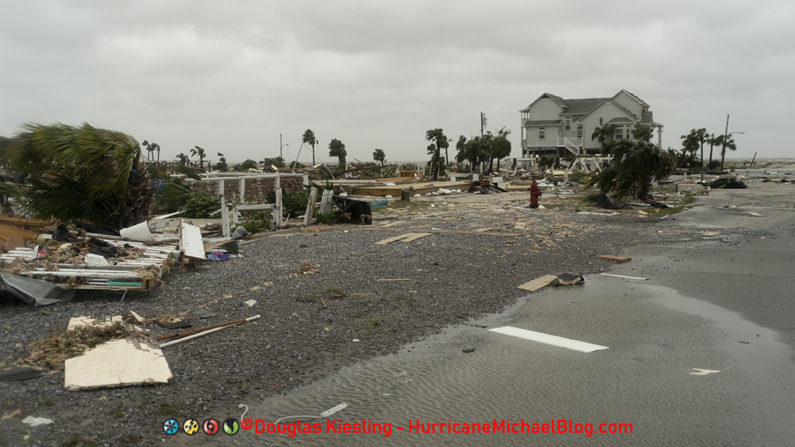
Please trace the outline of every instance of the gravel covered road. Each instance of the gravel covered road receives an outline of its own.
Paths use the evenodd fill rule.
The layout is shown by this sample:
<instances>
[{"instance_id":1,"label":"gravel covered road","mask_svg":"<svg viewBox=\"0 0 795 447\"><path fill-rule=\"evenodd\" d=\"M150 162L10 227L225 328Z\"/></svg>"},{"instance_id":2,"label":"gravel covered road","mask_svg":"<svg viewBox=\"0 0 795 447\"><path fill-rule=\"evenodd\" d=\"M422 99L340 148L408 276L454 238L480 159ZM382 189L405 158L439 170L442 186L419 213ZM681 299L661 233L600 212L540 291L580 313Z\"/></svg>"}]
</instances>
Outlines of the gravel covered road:
<instances>
[{"instance_id":1,"label":"gravel covered road","mask_svg":"<svg viewBox=\"0 0 795 447\"><path fill-rule=\"evenodd\" d=\"M175 378L167 385L73 392L64 390L62 371L24 382L0 383L0 445L130 445L151 445L167 438L160 427L167 417L224 418L236 415L223 413L245 400L254 401L307 383L355 362L396 351L402 345L439 331L443 327L500 310L525 293L516 286L546 273L591 273L607 269L611 263L594 258L598 254L619 254L634 246L698 238L698 229L671 225L675 215L665 220L631 210L610 216L577 213L587 209L574 200L560 200L556 209L526 210L525 192L487 196L434 197L431 202L413 202L409 208L389 208L377 214L372 226L339 225L279 231L241 246L242 257L173 272L166 277L164 286L147 294L83 294L71 303L61 303L40 309L3 302L0 306L0 329L3 335L0 358L5 366L24 356L30 343L63 331L70 317L123 315L132 310L148 318L178 315L185 312L209 311L214 317L194 321L194 328L261 314L260 320L163 349ZM409 232L427 232L432 234L407 243L399 241L380 246L374 242ZM54 419L54 424L32 428L20 422L27 415ZM149 327L155 336L176 332L151 323ZM253 299L257 302L250 308L243 302Z\"/></svg>"}]
</instances>

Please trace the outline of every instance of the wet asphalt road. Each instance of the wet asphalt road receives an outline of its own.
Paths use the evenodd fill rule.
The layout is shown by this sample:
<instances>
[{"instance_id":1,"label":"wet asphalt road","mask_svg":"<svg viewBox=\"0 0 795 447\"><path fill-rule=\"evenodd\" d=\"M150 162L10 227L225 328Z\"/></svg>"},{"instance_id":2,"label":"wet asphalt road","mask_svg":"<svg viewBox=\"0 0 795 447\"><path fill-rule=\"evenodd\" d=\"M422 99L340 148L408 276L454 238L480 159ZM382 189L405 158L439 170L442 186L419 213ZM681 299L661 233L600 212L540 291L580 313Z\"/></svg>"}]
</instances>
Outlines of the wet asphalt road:
<instances>
[{"instance_id":1,"label":"wet asphalt road","mask_svg":"<svg viewBox=\"0 0 795 447\"><path fill-rule=\"evenodd\" d=\"M249 445L587 445L785 446L795 440L795 299L795 185L753 184L747 191L715 191L671 225L696 225L708 234L699 240L684 240L671 246L649 246L630 254L632 262L617 265L611 273L648 279L636 280L590 275L583 286L548 288L528 296L502 313L449 329L422 342L409 345L399 353L351 366L328 378L262 402L249 402L246 417L270 422L291 415L321 431L345 429L340 423L362 424L369 433L333 433L281 435L242 432L235 436L200 440L207 443ZM491 424L493 420L533 424L551 423L557 430L564 425L570 433L480 434L442 434L455 424ZM606 346L606 350L585 353L487 331L506 325ZM349 407L331 416L331 425L324 419L308 418L345 401ZM631 424L633 433L598 433L602 424ZM419 422L424 429L436 422L436 434L407 432Z\"/></svg>"}]
</instances>

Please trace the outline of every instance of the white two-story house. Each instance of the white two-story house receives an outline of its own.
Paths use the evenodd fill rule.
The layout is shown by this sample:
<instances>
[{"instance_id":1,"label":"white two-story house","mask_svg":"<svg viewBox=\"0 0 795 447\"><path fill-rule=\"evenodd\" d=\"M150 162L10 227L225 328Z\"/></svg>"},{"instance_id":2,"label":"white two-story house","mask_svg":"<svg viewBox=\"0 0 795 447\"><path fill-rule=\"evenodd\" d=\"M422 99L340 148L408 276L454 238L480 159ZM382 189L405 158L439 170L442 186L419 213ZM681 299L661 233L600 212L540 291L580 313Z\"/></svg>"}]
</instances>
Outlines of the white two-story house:
<instances>
[{"instance_id":1,"label":"white two-story house","mask_svg":"<svg viewBox=\"0 0 795 447\"><path fill-rule=\"evenodd\" d=\"M546 92L521 111L521 141L522 153L525 158L551 153L566 157L599 153L601 147L600 142L591 138L595 129L606 124L615 125L615 139L632 139L631 131L638 124L648 125L657 130L658 145L661 144L662 125L653 121L652 113L648 104L637 96L623 89L610 98L565 99Z\"/></svg>"}]
</instances>

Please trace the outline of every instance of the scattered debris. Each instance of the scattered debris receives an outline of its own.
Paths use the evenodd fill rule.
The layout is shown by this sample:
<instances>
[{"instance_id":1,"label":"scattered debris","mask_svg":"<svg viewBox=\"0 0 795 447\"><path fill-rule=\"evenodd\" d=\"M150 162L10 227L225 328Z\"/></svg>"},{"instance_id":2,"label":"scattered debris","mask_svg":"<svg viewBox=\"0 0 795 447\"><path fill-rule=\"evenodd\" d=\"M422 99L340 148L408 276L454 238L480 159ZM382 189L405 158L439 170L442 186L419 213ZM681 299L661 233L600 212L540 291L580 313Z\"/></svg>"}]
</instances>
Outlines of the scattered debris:
<instances>
[{"instance_id":1,"label":"scattered debris","mask_svg":"<svg viewBox=\"0 0 795 447\"><path fill-rule=\"evenodd\" d=\"M569 273L565 273L558 275L556 279L550 284L555 287L559 286L578 285L584 284L584 279L582 275L580 275Z\"/></svg>"},{"instance_id":2,"label":"scattered debris","mask_svg":"<svg viewBox=\"0 0 795 447\"><path fill-rule=\"evenodd\" d=\"M243 226L239 226L232 232L231 237L232 241L236 241L241 239L248 235L249 233Z\"/></svg>"},{"instance_id":3,"label":"scattered debris","mask_svg":"<svg viewBox=\"0 0 795 447\"><path fill-rule=\"evenodd\" d=\"M252 299L248 300L243 303L248 306L250 308L254 306L257 302L256 300Z\"/></svg>"},{"instance_id":4,"label":"scattered debris","mask_svg":"<svg viewBox=\"0 0 795 447\"><path fill-rule=\"evenodd\" d=\"M628 276L615 274L605 273L600 273L601 276L605 276L619 278L625 279L640 280L647 280L647 278Z\"/></svg>"},{"instance_id":5,"label":"scattered debris","mask_svg":"<svg viewBox=\"0 0 795 447\"><path fill-rule=\"evenodd\" d=\"M207 335L211 333L219 331L225 328L252 321L260 318L260 314L243 319L229 322L192 330L185 331L167 336L159 337L157 339L158 341L177 337L183 337L176 340L161 344L160 347L162 348L180 343Z\"/></svg>"},{"instance_id":6,"label":"scattered debris","mask_svg":"<svg viewBox=\"0 0 795 447\"><path fill-rule=\"evenodd\" d=\"M119 233L123 239L139 242L151 242L155 240L151 232L148 222L144 221L131 227L121 229Z\"/></svg>"},{"instance_id":7,"label":"scattered debris","mask_svg":"<svg viewBox=\"0 0 795 447\"><path fill-rule=\"evenodd\" d=\"M431 235L431 233L407 233L392 237L379 241L374 244L379 245L385 245L393 242L400 241L407 243L418 239L424 237Z\"/></svg>"},{"instance_id":8,"label":"scattered debris","mask_svg":"<svg viewBox=\"0 0 795 447\"><path fill-rule=\"evenodd\" d=\"M709 187L713 189L743 189L747 188L747 185L733 177L729 178L720 178L713 181L708 184Z\"/></svg>"},{"instance_id":9,"label":"scattered debris","mask_svg":"<svg viewBox=\"0 0 795 447\"><path fill-rule=\"evenodd\" d=\"M597 255L596 257L600 259L612 261L619 263L623 263L626 262L631 261L631 257L620 256L614 255Z\"/></svg>"},{"instance_id":10,"label":"scattered debris","mask_svg":"<svg viewBox=\"0 0 795 447\"><path fill-rule=\"evenodd\" d=\"M466 348L461 351L464 353L471 353L475 351L477 349L475 348Z\"/></svg>"},{"instance_id":11,"label":"scattered debris","mask_svg":"<svg viewBox=\"0 0 795 447\"><path fill-rule=\"evenodd\" d=\"M226 261L231 258L229 254L219 251L213 251L215 252L207 253L205 256L207 261Z\"/></svg>"},{"instance_id":12,"label":"scattered debris","mask_svg":"<svg viewBox=\"0 0 795 447\"><path fill-rule=\"evenodd\" d=\"M122 317L117 315L106 319L101 322L97 322L95 318L86 316L72 317L69 321L67 328L67 331L72 331L81 328L88 327L101 328L110 327L122 323Z\"/></svg>"},{"instance_id":13,"label":"scattered debris","mask_svg":"<svg viewBox=\"0 0 795 447\"><path fill-rule=\"evenodd\" d=\"M596 197L597 204L600 208L609 209L619 209L627 207L628 205L613 198L604 193L599 193Z\"/></svg>"},{"instance_id":14,"label":"scattered debris","mask_svg":"<svg viewBox=\"0 0 795 447\"><path fill-rule=\"evenodd\" d=\"M47 281L25 277L8 273L0 272L0 289L28 303L37 306L43 306L56 303L60 301L70 301L74 295L74 290L65 290L58 287Z\"/></svg>"},{"instance_id":15,"label":"scattered debris","mask_svg":"<svg viewBox=\"0 0 795 447\"><path fill-rule=\"evenodd\" d=\"M376 282L408 282L413 281L413 279L405 278L380 278L376 280L378 281Z\"/></svg>"},{"instance_id":16,"label":"scattered debris","mask_svg":"<svg viewBox=\"0 0 795 447\"><path fill-rule=\"evenodd\" d=\"M691 374L689 375L694 375L703 376L711 374L719 373L721 371L719 370L715 370L696 368L690 368L694 371L689 373Z\"/></svg>"},{"instance_id":17,"label":"scattered debris","mask_svg":"<svg viewBox=\"0 0 795 447\"><path fill-rule=\"evenodd\" d=\"M763 216L759 213L751 211L749 211L746 213L750 216L756 217L760 217Z\"/></svg>"},{"instance_id":18,"label":"scattered debris","mask_svg":"<svg viewBox=\"0 0 795 447\"><path fill-rule=\"evenodd\" d=\"M189 224L182 221L180 224L180 236L179 249L186 257L205 261L205 256L204 245L199 227L194 225Z\"/></svg>"},{"instance_id":19,"label":"scattered debris","mask_svg":"<svg viewBox=\"0 0 795 447\"><path fill-rule=\"evenodd\" d=\"M84 261L86 265L91 266L107 266L111 263L103 256L95 254L89 253L85 255Z\"/></svg>"},{"instance_id":20,"label":"scattered debris","mask_svg":"<svg viewBox=\"0 0 795 447\"><path fill-rule=\"evenodd\" d=\"M21 366L26 365L44 367L57 370L63 369L65 360L71 357L81 354L85 351L109 340L127 337L135 337L145 334L138 332L129 332L119 321L109 326L82 326L31 344L29 355L15 363Z\"/></svg>"},{"instance_id":21,"label":"scattered debris","mask_svg":"<svg viewBox=\"0 0 795 447\"><path fill-rule=\"evenodd\" d=\"M704 232L700 235L707 237L712 237L717 236L721 233L717 232Z\"/></svg>"},{"instance_id":22,"label":"scattered debris","mask_svg":"<svg viewBox=\"0 0 795 447\"><path fill-rule=\"evenodd\" d=\"M41 377L44 373L40 370L29 367L19 367L6 370L0 370L0 382L10 382L21 381Z\"/></svg>"},{"instance_id":23,"label":"scattered debris","mask_svg":"<svg viewBox=\"0 0 795 447\"><path fill-rule=\"evenodd\" d=\"M31 427L36 427L42 425L46 425L53 424L55 421L47 418L29 416L22 420L22 423L29 425Z\"/></svg>"},{"instance_id":24,"label":"scattered debris","mask_svg":"<svg viewBox=\"0 0 795 447\"><path fill-rule=\"evenodd\" d=\"M168 364L159 347L142 338L133 339L125 338L110 341L97 346L78 357L66 359L65 364L65 387L69 390L76 390L147 384L166 383L173 377Z\"/></svg>"},{"instance_id":25,"label":"scattered debris","mask_svg":"<svg viewBox=\"0 0 795 447\"><path fill-rule=\"evenodd\" d=\"M545 275L541 277L537 278L525 283L518 286L518 288L529 291L534 292L540 289L549 285L554 281L557 280L557 276L549 274L551 275Z\"/></svg>"}]
</instances>

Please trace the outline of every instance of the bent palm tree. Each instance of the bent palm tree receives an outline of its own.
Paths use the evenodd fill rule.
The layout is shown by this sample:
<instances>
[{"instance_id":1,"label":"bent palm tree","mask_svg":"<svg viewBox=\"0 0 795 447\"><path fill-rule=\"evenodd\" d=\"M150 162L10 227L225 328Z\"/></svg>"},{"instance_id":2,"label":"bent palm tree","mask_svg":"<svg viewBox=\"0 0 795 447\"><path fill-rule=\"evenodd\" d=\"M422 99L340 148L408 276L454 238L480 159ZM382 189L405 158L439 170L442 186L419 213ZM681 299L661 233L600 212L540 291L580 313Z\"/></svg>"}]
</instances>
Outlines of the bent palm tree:
<instances>
[{"instance_id":1,"label":"bent palm tree","mask_svg":"<svg viewBox=\"0 0 795 447\"><path fill-rule=\"evenodd\" d=\"M86 123L79 128L59 123L53 125L27 124L23 126L26 131L20 133L7 144L5 155L10 168L20 173L30 175L30 186L26 192L24 206L34 215L45 218L52 216L66 222L85 220L98 224L119 228L138 222L147 215L154 196L147 173L140 166L141 149L138 143L132 136L119 132L96 128Z\"/></svg>"}]
</instances>

